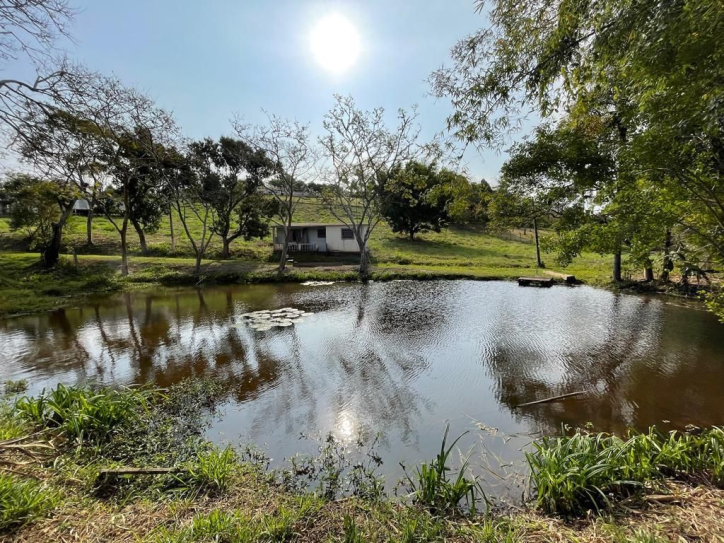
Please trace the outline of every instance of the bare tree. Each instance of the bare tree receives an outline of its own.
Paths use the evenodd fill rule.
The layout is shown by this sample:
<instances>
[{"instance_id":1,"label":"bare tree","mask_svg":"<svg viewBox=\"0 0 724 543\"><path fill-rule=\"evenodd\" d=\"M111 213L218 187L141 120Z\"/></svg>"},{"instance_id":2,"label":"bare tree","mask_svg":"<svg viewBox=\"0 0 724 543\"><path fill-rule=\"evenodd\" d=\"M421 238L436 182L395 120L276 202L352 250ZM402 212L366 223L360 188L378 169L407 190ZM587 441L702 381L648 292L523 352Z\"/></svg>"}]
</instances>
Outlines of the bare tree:
<instances>
[{"instance_id":1,"label":"bare tree","mask_svg":"<svg viewBox=\"0 0 724 543\"><path fill-rule=\"evenodd\" d=\"M22 55L30 58L36 63L43 63L52 53L58 37L64 36L70 39L69 26L77 12L66 0L0 0L0 61L5 62L18 59Z\"/></svg>"},{"instance_id":2,"label":"bare tree","mask_svg":"<svg viewBox=\"0 0 724 543\"><path fill-rule=\"evenodd\" d=\"M278 225L284 228L284 236L278 271L284 271L286 262L294 212L303 195L298 189L300 181L309 182L316 179L319 154L311 138L308 125L267 114L268 121L266 125L251 126L243 123L238 117L232 120L232 125L238 136L252 147L264 151L269 159L275 164L275 174L263 181L265 191L273 197L279 205Z\"/></svg>"},{"instance_id":3,"label":"bare tree","mask_svg":"<svg viewBox=\"0 0 724 543\"><path fill-rule=\"evenodd\" d=\"M63 102L70 97L69 88L77 86L75 67L65 59L56 55L57 37L62 36L71 39L69 28L77 12L64 0L0 0L0 129L11 138L24 135L21 129L27 127L22 120L29 108ZM21 58L29 60L36 67L37 75L33 81L25 81L5 74L8 64Z\"/></svg>"},{"instance_id":4,"label":"bare tree","mask_svg":"<svg viewBox=\"0 0 724 543\"><path fill-rule=\"evenodd\" d=\"M368 240L372 232L381 219L379 188L395 168L412 159L422 157L424 149L417 142L420 129L415 125L416 109L409 113L400 109L397 116L398 124L394 129L387 128L384 119L384 108L377 108L367 112L358 109L353 98L336 95L334 107L325 115L323 126L327 134L319 140L324 149L331 178L324 197L332 214L351 229L360 249L360 273L366 275L369 270Z\"/></svg>"}]
</instances>

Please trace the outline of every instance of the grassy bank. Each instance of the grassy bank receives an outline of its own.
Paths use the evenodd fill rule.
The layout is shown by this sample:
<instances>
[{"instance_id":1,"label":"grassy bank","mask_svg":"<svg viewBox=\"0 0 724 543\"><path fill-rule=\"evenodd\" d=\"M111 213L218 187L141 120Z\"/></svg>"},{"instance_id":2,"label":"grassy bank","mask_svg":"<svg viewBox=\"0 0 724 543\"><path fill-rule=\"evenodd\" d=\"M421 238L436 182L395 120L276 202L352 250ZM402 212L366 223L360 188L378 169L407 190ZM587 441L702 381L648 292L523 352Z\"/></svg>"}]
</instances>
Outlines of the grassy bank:
<instances>
[{"instance_id":1,"label":"grassy bank","mask_svg":"<svg viewBox=\"0 0 724 543\"><path fill-rule=\"evenodd\" d=\"M189 381L163 391L149 389L89 390L60 387L41 398L22 398L17 394L22 385L12 384L13 396L6 396L0 415L0 538L10 541L131 541L170 542L204 541L247 542L317 541L324 542L401 541L612 541L657 542L682 538L708 540L724 532L724 493L711 484L721 482L722 458L710 454L724 443L724 434L718 429L689 434L658 435L655 431L622 440L603 435L582 433L541 441L529 457L539 505L506 513L487 508L483 490L469 474L449 462L450 443L443 445L440 456L410 471L405 500L389 500L376 478L373 464L346 463L328 440L318 459L298 460L286 470L268 471L260 454L218 448L203 440L204 419L223 393L219 385L211 381ZM104 471L132 467L139 469L152 467L171 470L162 474L102 475ZM479 504L475 513L470 510L471 499Z\"/></svg>"},{"instance_id":2,"label":"grassy bank","mask_svg":"<svg viewBox=\"0 0 724 543\"><path fill-rule=\"evenodd\" d=\"M150 255L142 256L134 232L130 234L130 277L121 279L118 237L106 218L96 218L94 222L94 247L85 246L85 217L72 217L65 230L65 255L58 269L48 271L40 268L38 254L29 252L20 232L9 232L8 219L0 218L0 285L0 316L42 310L71 304L86 296L154 284L173 286L222 283L243 283L321 280L358 280L353 259L299 254L297 264L282 275L276 273L276 264L270 239L247 242L242 240L234 243L233 258L229 260L208 259L203 262L201 278L196 276L190 247L181 232L177 232L177 251L171 252L167 218L157 233L148 235ZM393 233L382 223L376 230L370 242L373 261L372 279L379 280L402 278L428 279L433 278L509 279L545 272L534 267L535 252L530 233L521 231L494 235L480 228L451 228L439 233L422 234L415 242ZM588 283L607 284L609 272L608 259L595 255L583 255L567 269L550 269L574 274ZM298 220L333 221L312 204L301 205ZM212 244L209 256L214 257L220 249ZM74 248L78 253L78 267L70 254ZM304 261L315 266L306 267Z\"/></svg>"}]
</instances>

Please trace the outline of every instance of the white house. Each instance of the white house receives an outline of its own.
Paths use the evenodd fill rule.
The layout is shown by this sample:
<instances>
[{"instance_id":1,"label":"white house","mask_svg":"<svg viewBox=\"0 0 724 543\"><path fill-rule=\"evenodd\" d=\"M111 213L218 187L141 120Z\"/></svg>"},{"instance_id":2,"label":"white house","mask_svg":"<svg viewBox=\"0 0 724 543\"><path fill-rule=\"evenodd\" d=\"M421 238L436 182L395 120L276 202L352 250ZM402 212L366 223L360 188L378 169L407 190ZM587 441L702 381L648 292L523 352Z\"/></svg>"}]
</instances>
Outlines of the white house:
<instances>
[{"instance_id":1,"label":"white house","mask_svg":"<svg viewBox=\"0 0 724 543\"><path fill-rule=\"evenodd\" d=\"M343 224L305 223L291 223L288 252L314 252L337 253L360 253L360 248L351 229ZM285 231L284 227L277 226L275 230L274 243L274 251L281 251L283 246ZM364 232L367 227L362 227Z\"/></svg>"}]
</instances>

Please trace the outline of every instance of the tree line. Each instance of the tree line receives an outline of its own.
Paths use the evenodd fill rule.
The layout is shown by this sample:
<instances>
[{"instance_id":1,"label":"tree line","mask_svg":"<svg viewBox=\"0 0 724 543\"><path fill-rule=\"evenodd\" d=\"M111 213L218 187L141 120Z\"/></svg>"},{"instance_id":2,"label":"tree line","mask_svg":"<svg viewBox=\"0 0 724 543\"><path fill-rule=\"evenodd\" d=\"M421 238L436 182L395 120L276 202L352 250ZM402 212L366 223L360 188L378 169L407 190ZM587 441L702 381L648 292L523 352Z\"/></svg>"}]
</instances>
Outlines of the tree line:
<instances>
[{"instance_id":1,"label":"tree line","mask_svg":"<svg viewBox=\"0 0 724 543\"><path fill-rule=\"evenodd\" d=\"M660 3L643 0L534 0L522 3L511 0L478 0L476 7L486 12L488 25L457 43L451 51L451 64L433 72L430 81L435 95L450 99L455 112L448 118L448 129L461 140L484 149L499 149L508 146L514 133L534 114L542 120L527 138L511 146L510 155L501 172L501 189L523 206L518 210L549 221L556 234L547 241L564 264L585 250L613 255L613 279L621 282L621 253L626 252L632 264L643 268L646 279L670 280L671 271L678 270L685 284L691 276L706 278L724 264L724 5L718 0L672 0Z\"/></svg>"}]
</instances>

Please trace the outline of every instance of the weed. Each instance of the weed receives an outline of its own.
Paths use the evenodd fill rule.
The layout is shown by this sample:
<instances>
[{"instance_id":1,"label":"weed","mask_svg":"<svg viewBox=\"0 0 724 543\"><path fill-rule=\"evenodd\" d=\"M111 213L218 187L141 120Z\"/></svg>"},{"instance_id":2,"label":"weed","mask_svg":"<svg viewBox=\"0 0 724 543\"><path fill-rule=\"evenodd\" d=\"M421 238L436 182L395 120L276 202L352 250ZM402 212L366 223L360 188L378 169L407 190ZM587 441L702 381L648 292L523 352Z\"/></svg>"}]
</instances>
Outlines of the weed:
<instances>
[{"instance_id":1,"label":"weed","mask_svg":"<svg viewBox=\"0 0 724 543\"><path fill-rule=\"evenodd\" d=\"M0 531L16 528L31 521L36 518L42 516L48 511L57 505L59 498L57 494L35 480L22 480L14 476L0 473Z\"/></svg>"},{"instance_id":2,"label":"weed","mask_svg":"<svg viewBox=\"0 0 724 543\"><path fill-rule=\"evenodd\" d=\"M362 534L357 525L354 519L348 515L344 515L343 524L343 543L362 543L364 540Z\"/></svg>"},{"instance_id":3,"label":"weed","mask_svg":"<svg viewBox=\"0 0 724 543\"><path fill-rule=\"evenodd\" d=\"M234 450L230 446L222 450L215 448L199 453L197 456L196 462L190 465L188 471L188 478L191 485L196 489L212 493L221 492L227 489L233 475L238 469L238 458Z\"/></svg>"},{"instance_id":4,"label":"weed","mask_svg":"<svg viewBox=\"0 0 724 543\"><path fill-rule=\"evenodd\" d=\"M28 381L24 379L16 381L9 380L4 382L4 389L5 393L10 395L23 393L27 390L28 386Z\"/></svg>"},{"instance_id":5,"label":"weed","mask_svg":"<svg viewBox=\"0 0 724 543\"><path fill-rule=\"evenodd\" d=\"M482 489L476 481L465 476L468 464L466 459L458 471L457 477L453 480L449 479L448 474L451 470L448 464L449 457L456 444L467 432L460 435L450 446L446 448L449 429L449 425L446 425L440 451L435 459L430 463L423 463L416 468L414 478L408 474L404 465L402 465L410 491L415 501L428 507L434 512L446 512L458 509L459 504L464 498L469 509L474 513L479 494L484 497Z\"/></svg>"}]
</instances>

